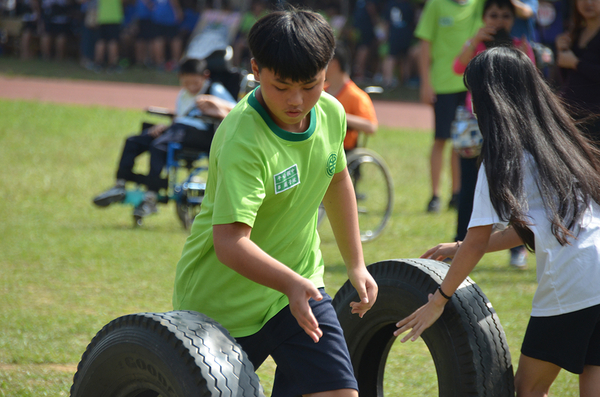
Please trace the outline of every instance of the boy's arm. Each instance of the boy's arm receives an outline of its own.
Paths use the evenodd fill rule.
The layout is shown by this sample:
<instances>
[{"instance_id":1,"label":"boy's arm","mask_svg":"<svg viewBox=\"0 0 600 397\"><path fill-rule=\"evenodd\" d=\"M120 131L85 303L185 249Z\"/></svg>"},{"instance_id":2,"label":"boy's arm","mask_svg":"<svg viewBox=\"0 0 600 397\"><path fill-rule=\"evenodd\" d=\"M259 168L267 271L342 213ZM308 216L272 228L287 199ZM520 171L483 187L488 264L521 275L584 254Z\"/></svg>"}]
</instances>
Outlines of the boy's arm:
<instances>
[{"instance_id":1,"label":"boy's arm","mask_svg":"<svg viewBox=\"0 0 600 397\"><path fill-rule=\"evenodd\" d=\"M360 302L351 302L352 313L357 313L361 318L372 307L376 300L378 291L377 284L365 267L358 223L358 213L354 189L348 173L347 168L335 174L324 197L323 201L339 250L346 265L349 278L359 295Z\"/></svg>"},{"instance_id":2,"label":"boy's arm","mask_svg":"<svg viewBox=\"0 0 600 397\"><path fill-rule=\"evenodd\" d=\"M354 130L360 131L370 135L374 134L377 130L378 126L378 123L375 123L368 119L360 116L347 113L346 116L348 128Z\"/></svg>"},{"instance_id":3,"label":"boy's arm","mask_svg":"<svg viewBox=\"0 0 600 397\"><path fill-rule=\"evenodd\" d=\"M232 110L235 105L235 103L230 102L213 95L200 95L196 97L196 103L198 107L205 115L222 119L226 117L228 113Z\"/></svg>"},{"instance_id":4,"label":"boy's arm","mask_svg":"<svg viewBox=\"0 0 600 397\"><path fill-rule=\"evenodd\" d=\"M231 224L213 225L213 237L215 252L219 261L250 280L283 293L288 297L290 304L290 309L299 324L316 343L323 335L308 303L309 299L321 300L322 296L319 291L311 281L301 276L282 263L272 257L250 240L252 228L246 224L237 222Z\"/></svg>"},{"instance_id":5,"label":"boy's arm","mask_svg":"<svg viewBox=\"0 0 600 397\"><path fill-rule=\"evenodd\" d=\"M420 39L420 51L418 59L418 68L421 82L420 91L420 96L421 102L428 104L433 104L435 101L435 93L432 86L430 78L431 56L431 44L428 40Z\"/></svg>"}]
</instances>

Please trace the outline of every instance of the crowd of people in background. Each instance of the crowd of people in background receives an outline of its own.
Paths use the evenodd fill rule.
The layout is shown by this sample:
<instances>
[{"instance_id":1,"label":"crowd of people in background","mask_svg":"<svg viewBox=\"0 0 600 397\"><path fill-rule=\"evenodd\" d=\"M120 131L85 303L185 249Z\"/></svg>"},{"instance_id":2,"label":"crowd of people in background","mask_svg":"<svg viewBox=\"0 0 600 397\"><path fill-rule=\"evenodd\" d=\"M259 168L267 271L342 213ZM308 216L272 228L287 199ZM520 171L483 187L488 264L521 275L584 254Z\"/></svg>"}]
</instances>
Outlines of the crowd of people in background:
<instances>
[{"instance_id":1,"label":"crowd of people in background","mask_svg":"<svg viewBox=\"0 0 600 397\"><path fill-rule=\"evenodd\" d=\"M50 60L78 57L84 67L97 71L117 71L131 65L153 67L168 71L175 70L203 10L212 6L201 0L7 0L1 17L21 18L21 41L17 52L22 59L37 57ZM401 86L416 89L419 84L418 60L420 44L414 33L425 3L425 0L350 0L347 4L340 0L317 2L302 0L293 4L318 10L331 21L338 37L349 49L352 56L352 77L359 85L376 83L389 90ZM555 38L566 30L570 11L569 0L514 0L517 16L515 27L515 37L525 36L530 41L539 42L555 50ZM278 0L253 0L245 5L237 37L234 43L234 66L248 66L248 54L245 36L254 22L267 11L279 7ZM227 8L227 4L221 1L219 7ZM559 75L552 69L552 78Z\"/></svg>"}]
</instances>

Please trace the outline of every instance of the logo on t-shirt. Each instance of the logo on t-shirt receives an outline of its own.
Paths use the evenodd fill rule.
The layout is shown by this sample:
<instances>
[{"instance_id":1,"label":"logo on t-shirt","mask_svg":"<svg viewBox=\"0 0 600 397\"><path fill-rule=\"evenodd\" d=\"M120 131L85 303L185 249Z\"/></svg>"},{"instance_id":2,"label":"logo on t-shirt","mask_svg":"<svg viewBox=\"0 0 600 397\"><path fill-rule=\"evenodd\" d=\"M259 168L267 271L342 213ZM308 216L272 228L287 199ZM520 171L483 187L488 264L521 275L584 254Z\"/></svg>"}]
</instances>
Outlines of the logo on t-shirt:
<instances>
[{"instance_id":1,"label":"logo on t-shirt","mask_svg":"<svg viewBox=\"0 0 600 397\"><path fill-rule=\"evenodd\" d=\"M300 180L297 166L295 163L294 165L279 173L274 175L275 189L275 194L278 194L300 184Z\"/></svg>"},{"instance_id":2,"label":"logo on t-shirt","mask_svg":"<svg viewBox=\"0 0 600 397\"><path fill-rule=\"evenodd\" d=\"M334 175L336 166L337 158L337 157L336 153L331 153L328 158L326 168L326 172L329 177L331 177Z\"/></svg>"},{"instance_id":3,"label":"logo on t-shirt","mask_svg":"<svg viewBox=\"0 0 600 397\"><path fill-rule=\"evenodd\" d=\"M438 22L439 24L439 26L446 27L453 26L454 22L454 20L452 16L444 16L440 17Z\"/></svg>"}]
</instances>

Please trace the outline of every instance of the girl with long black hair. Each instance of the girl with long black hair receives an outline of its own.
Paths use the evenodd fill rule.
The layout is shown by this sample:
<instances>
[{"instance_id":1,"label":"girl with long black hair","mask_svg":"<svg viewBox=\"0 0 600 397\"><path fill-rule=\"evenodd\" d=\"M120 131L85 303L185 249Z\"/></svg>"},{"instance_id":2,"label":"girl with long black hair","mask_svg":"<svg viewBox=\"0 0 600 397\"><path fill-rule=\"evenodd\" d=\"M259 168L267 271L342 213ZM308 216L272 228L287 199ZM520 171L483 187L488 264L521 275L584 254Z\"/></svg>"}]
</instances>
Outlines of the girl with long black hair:
<instances>
[{"instance_id":1,"label":"girl with long black hair","mask_svg":"<svg viewBox=\"0 0 600 397\"><path fill-rule=\"evenodd\" d=\"M474 109L484 139L473 210L467 234L463 242L440 244L426 252L422 257L440 260L449 257L454 259L440 289L429 296L429 302L398 323L395 335L410 331L401 341L414 340L440 316L448 300L486 252L499 251L523 244L536 251L538 287L534 296L530 321L523 341L518 369L515 378L517 396L546 396L552 383L562 368L579 375L581 396L600 396L600 248L600 157L598 151L578 129L558 98L547 85L529 58L519 50L507 47L497 47L482 52L469 63L464 76L465 83L472 95Z\"/></svg>"}]
</instances>

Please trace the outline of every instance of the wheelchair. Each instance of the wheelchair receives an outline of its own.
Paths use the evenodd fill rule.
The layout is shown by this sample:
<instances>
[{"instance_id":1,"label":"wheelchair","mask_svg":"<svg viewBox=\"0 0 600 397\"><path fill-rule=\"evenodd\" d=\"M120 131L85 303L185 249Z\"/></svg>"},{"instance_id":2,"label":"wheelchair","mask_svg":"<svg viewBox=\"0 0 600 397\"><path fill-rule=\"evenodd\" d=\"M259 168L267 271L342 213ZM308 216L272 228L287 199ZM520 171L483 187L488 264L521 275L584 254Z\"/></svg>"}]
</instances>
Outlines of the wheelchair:
<instances>
[{"instance_id":1,"label":"wheelchair","mask_svg":"<svg viewBox=\"0 0 600 397\"><path fill-rule=\"evenodd\" d=\"M393 183L389 168L383 158L373 150L366 148L367 142L367 136L361 133L357 147L347 153L347 168L355 190L358 210L358 219L361 242L370 242L381 234L391 218L394 200L394 190ZM381 87L373 86L364 88L369 95L380 94L382 91ZM326 216L325 209L321 203L318 212L318 226Z\"/></svg>"},{"instance_id":2,"label":"wheelchair","mask_svg":"<svg viewBox=\"0 0 600 397\"><path fill-rule=\"evenodd\" d=\"M208 171L208 153L197 150L193 134L187 134L181 143L168 143L166 167L167 181L165 189L158 195L157 203L166 204L170 201L174 201L177 216L184 228L189 229L195 217L199 213L205 190ZM207 67L211 72L211 80L221 83L238 101L258 85L252 74L230 67L231 49L227 49L214 51L207 59ZM145 190L143 186L139 185L135 188L126 190L125 197L122 203L136 207L144 200ZM169 117L173 119L175 115L166 108L150 107L146 111L150 114ZM196 116L211 127L213 134L216 130L221 120L204 115ZM143 226L143 217L133 214L133 227ZM142 128L148 128L150 124L144 123Z\"/></svg>"}]
</instances>

